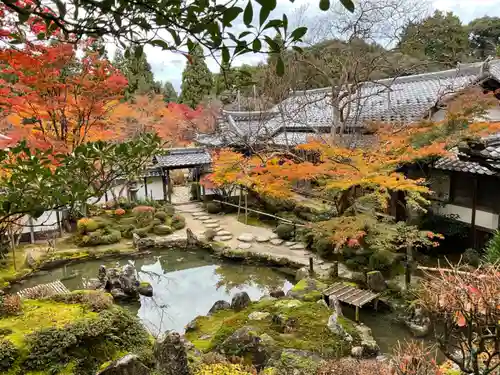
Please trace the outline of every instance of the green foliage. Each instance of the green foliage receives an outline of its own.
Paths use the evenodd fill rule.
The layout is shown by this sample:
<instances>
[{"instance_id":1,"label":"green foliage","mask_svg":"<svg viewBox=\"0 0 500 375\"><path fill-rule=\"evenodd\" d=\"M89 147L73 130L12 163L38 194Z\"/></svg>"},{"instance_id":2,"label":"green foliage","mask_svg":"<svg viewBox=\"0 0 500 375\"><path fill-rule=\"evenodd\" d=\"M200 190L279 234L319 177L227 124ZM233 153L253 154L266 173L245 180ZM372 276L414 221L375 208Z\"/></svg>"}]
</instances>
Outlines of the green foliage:
<instances>
[{"instance_id":1,"label":"green foliage","mask_svg":"<svg viewBox=\"0 0 500 375\"><path fill-rule=\"evenodd\" d=\"M116 226L116 229L120 231L122 238L125 238L129 239L133 237L133 233L135 229L135 226L131 224L122 224L124 225L120 225Z\"/></svg>"},{"instance_id":2,"label":"green foliage","mask_svg":"<svg viewBox=\"0 0 500 375\"><path fill-rule=\"evenodd\" d=\"M162 211L157 211L156 213L155 211L154 217L160 220L164 223L168 216L166 212Z\"/></svg>"},{"instance_id":3,"label":"green foliage","mask_svg":"<svg viewBox=\"0 0 500 375\"><path fill-rule=\"evenodd\" d=\"M215 202L208 202L206 205L206 209L208 213L212 214L216 214L220 213L222 209L221 205Z\"/></svg>"},{"instance_id":4,"label":"green foliage","mask_svg":"<svg viewBox=\"0 0 500 375\"><path fill-rule=\"evenodd\" d=\"M153 230L153 226L151 225L144 227L133 230L133 233L138 235L140 238L144 238L147 237L148 233L152 231Z\"/></svg>"},{"instance_id":5,"label":"green foliage","mask_svg":"<svg viewBox=\"0 0 500 375\"><path fill-rule=\"evenodd\" d=\"M175 213L175 208L172 204L166 203L162 206L162 210L166 212L168 216L172 217Z\"/></svg>"},{"instance_id":6,"label":"green foliage","mask_svg":"<svg viewBox=\"0 0 500 375\"><path fill-rule=\"evenodd\" d=\"M137 223L139 228L145 227L151 224L153 220L153 216L155 211L154 207L148 206L136 206L132 211L136 220Z\"/></svg>"},{"instance_id":7,"label":"green foliage","mask_svg":"<svg viewBox=\"0 0 500 375\"><path fill-rule=\"evenodd\" d=\"M171 227L166 225L158 225L153 228L153 230L154 234L159 235L168 235L172 233L173 231Z\"/></svg>"},{"instance_id":8,"label":"green foliage","mask_svg":"<svg viewBox=\"0 0 500 375\"><path fill-rule=\"evenodd\" d=\"M203 55L203 48L199 45L195 45L193 49L190 52L191 61L187 64L182 76L181 94L179 100L179 102L187 105L195 109L205 98L209 96L213 86L213 82L212 75L205 62Z\"/></svg>"},{"instance_id":9,"label":"green foliage","mask_svg":"<svg viewBox=\"0 0 500 375\"><path fill-rule=\"evenodd\" d=\"M0 371L8 371L12 366L17 359L20 353L18 349L14 345L11 341L7 340L0 339Z\"/></svg>"},{"instance_id":10,"label":"green foliage","mask_svg":"<svg viewBox=\"0 0 500 375\"><path fill-rule=\"evenodd\" d=\"M113 305L113 300L112 296L108 294L101 291L85 290L78 290L72 292L68 294L61 294L50 297L51 300L68 304L81 304L87 306L91 311L96 312L100 312L109 308Z\"/></svg>"},{"instance_id":11,"label":"green foliage","mask_svg":"<svg viewBox=\"0 0 500 375\"><path fill-rule=\"evenodd\" d=\"M480 263L481 259L479 252L476 250L471 248L467 248L469 249L466 249L462 256L462 258L465 263L475 267L478 267Z\"/></svg>"},{"instance_id":12,"label":"green foliage","mask_svg":"<svg viewBox=\"0 0 500 375\"><path fill-rule=\"evenodd\" d=\"M110 244L116 243L121 240L121 232L117 230L109 228L105 228L83 235L79 235L75 236L75 244L82 247L89 246L94 246Z\"/></svg>"},{"instance_id":13,"label":"green foliage","mask_svg":"<svg viewBox=\"0 0 500 375\"><path fill-rule=\"evenodd\" d=\"M185 222L185 218L179 214L174 214L172 217L171 225L174 230L179 230L184 228L186 224Z\"/></svg>"},{"instance_id":14,"label":"green foliage","mask_svg":"<svg viewBox=\"0 0 500 375\"><path fill-rule=\"evenodd\" d=\"M459 18L451 12L445 13L437 10L433 15L426 18L420 22L408 24L404 30L400 39L400 49L405 53L418 58L425 58L442 63L445 67L452 68L459 62L463 62L468 53L469 47L468 33L467 28L463 26Z\"/></svg>"},{"instance_id":15,"label":"green foliage","mask_svg":"<svg viewBox=\"0 0 500 375\"><path fill-rule=\"evenodd\" d=\"M99 225L95 220L88 218L83 218L77 221L77 229L79 233L84 234L90 233L95 231L99 229Z\"/></svg>"},{"instance_id":16,"label":"green foliage","mask_svg":"<svg viewBox=\"0 0 500 375\"><path fill-rule=\"evenodd\" d=\"M394 262L395 258L395 254L389 251L383 250L379 250L370 255L369 260L369 269L372 270L382 271L382 272L386 271L390 271Z\"/></svg>"},{"instance_id":17,"label":"green foliage","mask_svg":"<svg viewBox=\"0 0 500 375\"><path fill-rule=\"evenodd\" d=\"M316 237L318 238L314 238L314 241L312 247L313 250L323 257L328 257L333 255L335 251L335 246L331 241L330 239L321 237Z\"/></svg>"},{"instance_id":18,"label":"green foliage","mask_svg":"<svg viewBox=\"0 0 500 375\"><path fill-rule=\"evenodd\" d=\"M178 98L177 92L175 90L171 82L167 81L168 82L165 82L162 88L162 92L164 100L164 101L168 103L173 102L177 102Z\"/></svg>"},{"instance_id":19,"label":"green foliage","mask_svg":"<svg viewBox=\"0 0 500 375\"><path fill-rule=\"evenodd\" d=\"M291 240L294 235L294 228L292 225L288 224L279 224L276 229L276 233L280 239L287 240Z\"/></svg>"},{"instance_id":20,"label":"green foliage","mask_svg":"<svg viewBox=\"0 0 500 375\"><path fill-rule=\"evenodd\" d=\"M470 39L471 47L476 57L483 61L489 56L497 56L497 50L500 43L500 17L492 17L486 16L484 17L478 18L469 23L468 28L470 35Z\"/></svg>"},{"instance_id":21,"label":"green foliage","mask_svg":"<svg viewBox=\"0 0 500 375\"><path fill-rule=\"evenodd\" d=\"M485 262L492 264L496 264L500 262L500 231L496 230L493 236L487 244L485 250L485 254L484 258Z\"/></svg>"}]
</instances>

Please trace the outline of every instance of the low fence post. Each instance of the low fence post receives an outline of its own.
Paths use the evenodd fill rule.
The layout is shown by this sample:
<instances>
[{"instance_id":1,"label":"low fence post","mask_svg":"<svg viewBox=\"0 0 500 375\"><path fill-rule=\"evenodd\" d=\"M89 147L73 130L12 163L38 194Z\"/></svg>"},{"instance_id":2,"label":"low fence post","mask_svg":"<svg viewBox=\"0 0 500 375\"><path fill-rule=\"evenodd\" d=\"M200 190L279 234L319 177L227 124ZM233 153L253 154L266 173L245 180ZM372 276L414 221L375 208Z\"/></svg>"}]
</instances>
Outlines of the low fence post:
<instances>
[{"instance_id":1,"label":"low fence post","mask_svg":"<svg viewBox=\"0 0 500 375\"><path fill-rule=\"evenodd\" d=\"M313 258L311 257L309 257L309 272L310 276L313 276L314 272L313 263Z\"/></svg>"}]
</instances>

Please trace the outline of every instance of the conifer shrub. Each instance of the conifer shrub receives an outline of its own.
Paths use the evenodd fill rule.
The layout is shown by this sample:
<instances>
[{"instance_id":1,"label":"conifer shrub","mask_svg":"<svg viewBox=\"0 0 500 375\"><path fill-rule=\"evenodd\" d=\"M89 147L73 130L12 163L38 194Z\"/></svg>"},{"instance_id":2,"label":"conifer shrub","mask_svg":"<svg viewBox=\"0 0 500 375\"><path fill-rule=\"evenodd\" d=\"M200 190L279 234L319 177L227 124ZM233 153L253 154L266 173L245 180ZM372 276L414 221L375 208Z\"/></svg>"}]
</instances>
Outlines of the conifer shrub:
<instances>
[{"instance_id":1,"label":"conifer shrub","mask_svg":"<svg viewBox=\"0 0 500 375\"><path fill-rule=\"evenodd\" d=\"M156 211L154 215L155 218L161 220L162 223L164 223L168 216L166 212L164 211Z\"/></svg>"},{"instance_id":2,"label":"conifer shrub","mask_svg":"<svg viewBox=\"0 0 500 375\"><path fill-rule=\"evenodd\" d=\"M485 262L492 264L496 264L500 262L500 231L496 230L498 231L495 231L494 235L488 242L485 249L485 254L484 258Z\"/></svg>"},{"instance_id":3,"label":"conifer shrub","mask_svg":"<svg viewBox=\"0 0 500 375\"><path fill-rule=\"evenodd\" d=\"M93 219L87 218L82 218L77 221L77 229L79 233L84 234L90 233L96 231L99 227L98 223Z\"/></svg>"},{"instance_id":4,"label":"conifer shrub","mask_svg":"<svg viewBox=\"0 0 500 375\"><path fill-rule=\"evenodd\" d=\"M220 204L219 204L215 202L208 202L206 206L206 209L208 213L212 214L216 214L220 213L222 209Z\"/></svg>"},{"instance_id":5,"label":"conifer shrub","mask_svg":"<svg viewBox=\"0 0 500 375\"><path fill-rule=\"evenodd\" d=\"M172 233L173 231L171 227L166 225L156 225L153 230L155 235L168 235Z\"/></svg>"},{"instance_id":6,"label":"conifer shrub","mask_svg":"<svg viewBox=\"0 0 500 375\"><path fill-rule=\"evenodd\" d=\"M175 214L172 216L171 225L174 230L179 230L184 228L186 224L185 222L185 218L179 214Z\"/></svg>"},{"instance_id":7,"label":"conifer shrub","mask_svg":"<svg viewBox=\"0 0 500 375\"><path fill-rule=\"evenodd\" d=\"M287 240L291 240L294 235L294 228L292 225L288 224L279 224L276 229L276 233L280 239Z\"/></svg>"},{"instance_id":8,"label":"conifer shrub","mask_svg":"<svg viewBox=\"0 0 500 375\"><path fill-rule=\"evenodd\" d=\"M12 366L20 354L19 351L10 340L0 339L0 371L8 371Z\"/></svg>"}]
</instances>

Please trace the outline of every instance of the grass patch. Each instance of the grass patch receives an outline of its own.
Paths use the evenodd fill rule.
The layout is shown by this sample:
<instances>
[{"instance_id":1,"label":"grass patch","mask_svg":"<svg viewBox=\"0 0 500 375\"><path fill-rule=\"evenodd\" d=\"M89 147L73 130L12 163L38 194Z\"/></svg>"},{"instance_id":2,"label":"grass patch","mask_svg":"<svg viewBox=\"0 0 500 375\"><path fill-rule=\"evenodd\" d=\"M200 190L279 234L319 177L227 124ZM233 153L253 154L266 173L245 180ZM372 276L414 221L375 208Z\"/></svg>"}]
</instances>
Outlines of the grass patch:
<instances>
[{"instance_id":1,"label":"grass patch","mask_svg":"<svg viewBox=\"0 0 500 375\"><path fill-rule=\"evenodd\" d=\"M290 304L290 308L283 300L279 301L268 301L255 303L240 312L228 311L220 311L208 317L197 317L197 328L193 331L186 333L186 338L190 341L202 352L207 352L216 348L227 338L238 329L245 326L250 326L255 328L258 334L267 334L271 336L279 347L299 349L311 351L326 357L336 357L349 354L351 345L331 332L326 325L331 312L315 302L303 302L299 304ZM272 321L272 315L278 315L285 319L293 320L295 323L292 330L286 333ZM254 311L269 312L271 316L261 321L247 319L249 314ZM351 321L344 319L340 322L348 332L358 341L358 336Z\"/></svg>"}]
</instances>

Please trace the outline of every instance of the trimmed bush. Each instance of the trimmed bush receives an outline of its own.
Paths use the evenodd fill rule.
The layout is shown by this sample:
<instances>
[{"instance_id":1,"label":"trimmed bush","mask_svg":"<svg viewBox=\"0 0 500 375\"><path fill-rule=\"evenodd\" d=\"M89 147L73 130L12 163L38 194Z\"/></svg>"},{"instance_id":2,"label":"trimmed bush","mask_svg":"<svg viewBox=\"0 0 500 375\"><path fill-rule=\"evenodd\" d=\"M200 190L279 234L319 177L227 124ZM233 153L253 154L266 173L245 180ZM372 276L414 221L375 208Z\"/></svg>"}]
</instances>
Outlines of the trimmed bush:
<instances>
[{"instance_id":1,"label":"trimmed bush","mask_svg":"<svg viewBox=\"0 0 500 375\"><path fill-rule=\"evenodd\" d=\"M142 214L147 213L151 214L151 216L154 214L155 210L155 208L151 206L142 206L142 205L134 208L132 211L135 216Z\"/></svg>"},{"instance_id":2,"label":"trimmed bush","mask_svg":"<svg viewBox=\"0 0 500 375\"><path fill-rule=\"evenodd\" d=\"M21 300L19 296L15 294L10 294L6 295L0 296L0 315L5 316L18 314L22 312L22 305Z\"/></svg>"},{"instance_id":3,"label":"trimmed bush","mask_svg":"<svg viewBox=\"0 0 500 375\"><path fill-rule=\"evenodd\" d=\"M78 232L83 234L88 233L90 233L95 231L100 228L99 227L98 223L93 219L87 218L83 218L77 221L77 228Z\"/></svg>"},{"instance_id":4,"label":"trimmed bush","mask_svg":"<svg viewBox=\"0 0 500 375\"><path fill-rule=\"evenodd\" d=\"M87 290L79 290L66 294L61 294L50 297L50 299L57 302L61 302L69 304L82 304L87 306L91 311L96 312L100 312L109 308L113 305L113 299L111 295L101 291Z\"/></svg>"},{"instance_id":5,"label":"trimmed bush","mask_svg":"<svg viewBox=\"0 0 500 375\"><path fill-rule=\"evenodd\" d=\"M132 211L136 219L137 223L139 227L145 227L149 225L153 219L154 211L155 213L155 208L150 206L136 206Z\"/></svg>"},{"instance_id":6,"label":"trimmed bush","mask_svg":"<svg viewBox=\"0 0 500 375\"><path fill-rule=\"evenodd\" d=\"M156 211L154 215L155 218L161 220L162 223L164 223L168 216L166 212L162 211Z\"/></svg>"},{"instance_id":7,"label":"trimmed bush","mask_svg":"<svg viewBox=\"0 0 500 375\"><path fill-rule=\"evenodd\" d=\"M321 256L326 256L324 257L330 256L334 254L335 248L334 244L327 238L322 237L324 238L315 238L312 246L313 250L319 254Z\"/></svg>"},{"instance_id":8,"label":"trimmed bush","mask_svg":"<svg viewBox=\"0 0 500 375\"><path fill-rule=\"evenodd\" d=\"M123 225L136 225L137 223L137 221L135 217L127 217L123 218L120 218L119 223Z\"/></svg>"},{"instance_id":9,"label":"trimmed bush","mask_svg":"<svg viewBox=\"0 0 500 375\"><path fill-rule=\"evenodd\" d=\"M165 203L162 208L162 209L167 215L168 216L173 216L175 213L175 208L172 204L166 203Z\"/></svg>"},{"instance_id":10,"label":"trimmed bush","mask_svg":"<svg viewBox=\"0 0 500 375\"><path fill-rule=\"evenodd\" d=\"M173 231L171 227L166 225L156 225L153 230L156 235L168 235L172 233Z\"/></svg>"},{"instance_id":11,"label":"trimmed bush","mask_svg":"<svg viewBox=\"0 0 500 375\"><path fill-rule=\"evenodd\" d=\"M135 229L134 225L130 225L118 225L116 229L120 231L122 238L126 238L129 239L133 237L132 234Z\"/></svg>"},{"instance_id":12,"label":"trimmed bush","mask_svg":"<svg viewBox=\"0 0 500 375\"><path fill-rule=\"evenodd\" d=\"M480 263L480 255L478 251L474 249L470 248L466 249L462 256L464 262L474 267L478 267Z\"/></svg>"},{"instance_id":13,"label":"trimmed bush","mask_svg":"<svg viewBox=\"0 0 500 375\"><path fill-rule=\"evenodd\" d=\"M208 202L206 206L206 209L208 213L212 214L216 214L220 213L222 209L220 204L219 204L215 202Z\"/></svg>"},{"instance_id":14,"label":"trimmed bush","mask_svg":"<svg viewBox=\"0 0 500 375\"><path fill-rule=\"evenodd\" d=\"M0 340L0 370L5 371L9 370L14 362L15 362L19 355L19 351L10 340Z\"/></svg>"},{"instance_id":15,"label":"trimmed bush","mask_svg":"<svg viewBox=\"0 0 500 375\"><path fill-rule=\"evenodd\" d=\"M117 216L123 216L126 212L123 208L119 208L115 210L114 213Z\"/></svg>"},{"instance_id":16,"label":"trimmed bush","mask_svg":"<svg viewBox=\"0 0 500 375\"><path fill-rule=\"evenodd\" d=\"M140 237L143 238L147 237L148 233L153 229L153 226L150 226L152 225L141 228L134 229L132 233L136 234Z\"/></svg>"},{"instance_id":17,"label":"trimmed bush","mask_svg":"<svg viewBox=\"0 0 500 375\"><path fill-rule=\"evenodd\" d=\"M105 229L100 229L94 232L89 233L88 235L84 235L75 239L75 243L79 246L95 246L116 243L120 241L122 237L120 231L114 229L108 228L103 228Z\"/></svg>"},{"instance_id":18,"label":"trimmed bush","mask_svg":"<svg viewBox=\"0 0 500 375\"><path fill-rule=\"evenodd\" d=\"M102 217L93 217L92 219L97 223L98 227L98 229L103 229L111 226L112 225L112 221L106 218Z\"/></svg>"},{"instance_id":19,"label":"trimmed bush","mask_svg":"<svg viewBox=\"0 0 500 375\"><path fill-rule=\"evenodd\" d=\"M286 240L290 240L293 237L294 233L294 228L292 225L288 224L279 224L276 229L276 233L280 239Z\"/></svg>"},{"instance_id":20,"label":"trimmed bush","mask_svg":"<svg viewBox=\"0 0 500 375\"><path fill-rule=\"evenodd\" d=\"M369 266L370 270L389 271L391 268L395 257L392 253L388 251L381 250L373 253L369 258Z\"/></svg>"},{"instance_id":21,"label":"trimmed bush","mask_svg":"<svg viewBox=\"0 0 500 375\"><path fill-rule=\"evenodd\" d=\"M486 246L486 252L484 258L485 262L492 264L496 264L496 263L500 262L500 231L496 230L498 231L495 231L494 235L489 241Z\"/></svg>"},{"instance_id":22,"label":"trimmed bush","mask_svg":"<svg viewBox=\"0 0 500 375\"><path fill-rule=\"evenodd\" d=\"M185 226L185 218L179 214L174 214L172 218L171 225L173 229L178 230L183 229Z\"/></svg>"}]
</instances>

